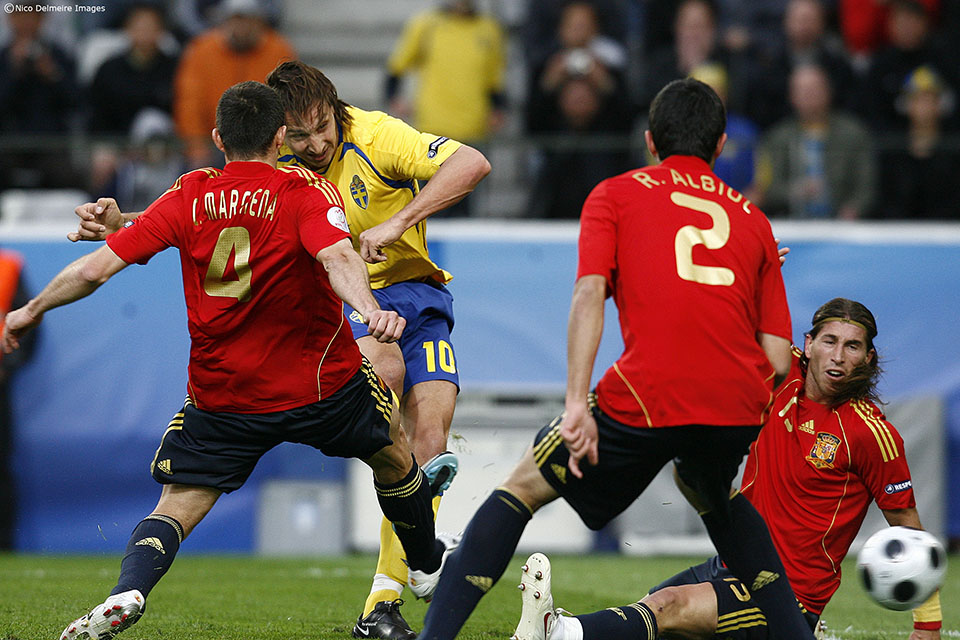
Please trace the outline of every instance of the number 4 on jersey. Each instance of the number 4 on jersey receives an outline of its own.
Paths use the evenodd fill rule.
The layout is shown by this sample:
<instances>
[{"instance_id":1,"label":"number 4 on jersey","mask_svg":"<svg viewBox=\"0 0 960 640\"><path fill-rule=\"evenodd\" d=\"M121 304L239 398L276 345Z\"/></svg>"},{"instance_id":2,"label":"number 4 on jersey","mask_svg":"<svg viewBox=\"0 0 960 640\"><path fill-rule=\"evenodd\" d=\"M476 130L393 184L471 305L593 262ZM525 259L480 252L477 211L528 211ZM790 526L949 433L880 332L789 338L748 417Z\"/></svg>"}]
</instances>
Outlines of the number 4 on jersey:
<instances>
[{"instance_id":1,"label":"number 4 on jersey","mask_svg":"<svg viewBox=\"0 0 960 640\"><path fill-rule=\"evenodd\" d=\"M251 243L248 230L243 227L229 227L222 230L215 245L204 280L204 291L210 296L235 298L242 303L248 301L251 296L251 269L249 264ZM229 265L231 256L233 256L233 269L238 279L224 280Z\"/></svg>"}]
</instances>

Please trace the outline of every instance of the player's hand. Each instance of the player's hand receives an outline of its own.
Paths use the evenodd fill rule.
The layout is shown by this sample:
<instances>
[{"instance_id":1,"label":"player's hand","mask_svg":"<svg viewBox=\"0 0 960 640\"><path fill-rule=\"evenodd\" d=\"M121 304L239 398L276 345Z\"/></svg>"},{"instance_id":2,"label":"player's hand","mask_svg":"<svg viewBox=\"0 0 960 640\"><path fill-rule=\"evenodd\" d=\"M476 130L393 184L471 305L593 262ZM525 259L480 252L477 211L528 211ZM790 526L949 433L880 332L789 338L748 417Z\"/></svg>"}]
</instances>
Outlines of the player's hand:
<instances>
[{"instance_id":1,"label":"player's hand","mask_svg":"<svg viewBox=\"0 0 960 640\"><path fill-rule=\"evenodd\" d=\"M382 249L399 239L405 229L395 222L392 217L384 222L362 232L359 237L361 257L368 263L377 263L387 261L387 256Z\"/></svg>"},{"instance_id":2,"label":"player's hand","mask_svg":"<svg viewBox=\"0 0 960 640\"><path fill-rule=\"evenodd\" d=\"M67 237L73 242L82 241L103 241L106 236L120 228L123 223L122 214L114 198L100 198L97 202L83 204L75 208L75 213L80 219L77 231L69 233Z\"/></svg>"},{"instance_id":3,"label":"player's hand","mask_svg":"<svg viewBox=\"0 0 960 640\"><path fill-rule=\"evenodd\" d=\"M42 315L38 316L34 316L27 311L26 307L22 307L8 313L3 319L2 348L4 353L10 353L20 347L19 339L40 323L42 319Z\"/></svg>"},{"instance_id":4,"label":"player's hand","mask_svg":"<svg viewBox=\"0 0 960 640\"><path fill-rule=\"evenodd\" d=\"M914 629L909 638L909 640L940 640L941 637L940 630L926 630Z\"/></svg>"},{"instance_id":5,"label":"player's hand","mask_svg":"<svg viewBox=\"0 0 960 640\"><path fill-rule=\"evenodd\" d=\"M780 238L774 238L776 243L778 247L778 255L781 266L785 263L786 257L791 251L789 247L780 247Z\"/></svg>"},{"instance_id":6,"label":"player's hand","mask_svg":"<svg viewBox=\"0 0 960 640\"><path fill-rule=\"evenodd\" d=\"M560 434L569 452L568 467L575 477L582 478L583 474L580 468L580 462L585 456L591 465L596 465L598 461L598 433L596 421L584 402L583 405L568 409L564 414L560 427Z\"/></svg>"},{"instance_id":7,"label":"player's hand","mask_svg":"<svg viewBox=\"0 0 960 640\"><path fill-rule=\"evenodd\" d=\"M405 327L406 320L395 311L376 309L364 314L364 318L367 324L369 333L379 341L383 343L394 342L400 338Z\"/></svg>"}]
</instances>

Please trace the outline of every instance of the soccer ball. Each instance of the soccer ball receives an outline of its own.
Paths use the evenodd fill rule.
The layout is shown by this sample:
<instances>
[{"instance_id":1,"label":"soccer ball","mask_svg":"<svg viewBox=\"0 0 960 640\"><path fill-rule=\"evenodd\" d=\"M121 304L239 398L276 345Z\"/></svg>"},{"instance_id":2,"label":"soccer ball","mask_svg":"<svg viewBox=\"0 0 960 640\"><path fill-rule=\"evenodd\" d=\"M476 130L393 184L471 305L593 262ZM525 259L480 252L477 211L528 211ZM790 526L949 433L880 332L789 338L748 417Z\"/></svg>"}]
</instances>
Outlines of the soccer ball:
<instances>
[{"instance_id":1,"label":"soccer ball","mask_svg":"<svg viewBox=\"0 0 960 640\"><path fill-rule=\"evenodd\" d=\"M886 608L900 611L913 609L924 602L942 584L946 571L946 553L940 542L928 532L901 526L883 528L868 539L858 556L857 570L864 588L871 598Z\"/></svg>"}]
</instances>

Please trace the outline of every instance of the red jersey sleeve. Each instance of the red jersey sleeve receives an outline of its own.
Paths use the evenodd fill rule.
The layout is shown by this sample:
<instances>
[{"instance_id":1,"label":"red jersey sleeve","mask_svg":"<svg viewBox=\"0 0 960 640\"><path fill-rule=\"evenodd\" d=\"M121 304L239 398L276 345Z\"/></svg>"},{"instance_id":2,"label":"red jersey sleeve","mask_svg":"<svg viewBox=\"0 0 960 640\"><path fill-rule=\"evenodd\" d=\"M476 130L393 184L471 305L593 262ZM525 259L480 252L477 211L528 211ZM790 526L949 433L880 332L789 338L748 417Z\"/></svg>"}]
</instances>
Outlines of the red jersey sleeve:
<instances>
[{"instance_id":1,"label":"red jersey sleeve","mask_svg":"<svg viewBox=\"0 0 960 640\"><path fill-rule=\"evenodd\" d=\"M616 274L617 231L617 217L615 209L609 197L609 181L603 181L591 191L582 208L578 245L578 265L577 278L587 275L601 275L606 279L608 292L612 290Z\"/></svg>"},{"instance_id":2,"label":"red jersey sleeve","mask_svg":"<svg viewBox=\"0 0 960 640\"><path fill-rule=\"evenodd\" d=\"M759 296L758 305L759 315L758 330L763 333L792 340L792 328L790 315L776 242L767 223L766 228L768 239L765 246L764 259L760 272L758 292Z\"/></svg>"},{"instance_id":3,"label":"red jersey sleeve","mask_svg":"<svg viewBox=\"0 0 960 640\"><path fill-rule=\"evenodd\" d=\"M350 233L341 198L334 184L325 180L309 184L301 189L301 196L297 213L297 225L301 243L310 255L315 257L319 251L336 243L345 238L350 238Z\"/></svg>"},{"instance_id":4,"label":"red jersey sleeve","mask_svg":"<svg viewBox=\"0 0 960 640\"><path fill-rule=\"evenodd\" d=\"M852 458L852 466L870 492L880 509L899 509L915 507L915 501L909 467L906 460L902 438L894 426L885 420L881 412L870 403L859 401L852 404L859 419L864 421L866 429L862 430L863 436L855 447Z\"/></svg>"},{"instance_id":5,"label":"red jersey sleeve","mask_svg":"<svg viewBox=\"0 0 960 640\"><path fill-rule=\"evenodd\" d=\"M156 200L139 216L135 220L128 222L119 230L106 238L107 245L126 263L146 264L152 256L171 246L179 246L177 230L178 226L178 215L182 215L181 208L181 191L178 187L180 179L177 184Z\"/></svg>"}]
</instances>

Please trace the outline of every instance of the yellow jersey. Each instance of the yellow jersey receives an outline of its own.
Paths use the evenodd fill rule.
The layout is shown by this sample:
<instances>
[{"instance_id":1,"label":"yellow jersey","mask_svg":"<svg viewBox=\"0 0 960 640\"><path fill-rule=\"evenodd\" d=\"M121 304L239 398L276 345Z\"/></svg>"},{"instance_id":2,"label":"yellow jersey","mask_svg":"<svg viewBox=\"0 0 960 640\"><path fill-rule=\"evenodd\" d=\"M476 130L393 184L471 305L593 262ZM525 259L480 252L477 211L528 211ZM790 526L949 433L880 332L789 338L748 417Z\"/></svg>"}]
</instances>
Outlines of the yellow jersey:
<instances>
[{"instance_id":1,"label":"yellow jersey","mask_svg":"<svg viewBox=\"0 0 960 640\"><path fill-rule=\"evenodd\" d=\"M414 70L418 73L414 126L469 142L487 138L492 93L502 92L505 59L505 39L500 25L492 17L478 14L466 16L443 10L436 10L417 15L409 21L388 62L389 73L398 76Z\"/></svg>"},{"instance_id":2,"label":"yellow jersey","mask_svg":"<svg viewBox=\"0 0 960 640\"><path fill-rule=\"evenodd\" d=\"M338 143L329 166L321 175L336 184L344 200L347 219L355 248L359 250L359 234L385 221L411 201L419 191L418 180L427 180L435 174L441 164L461 146L459 142L443 137L420 132L398 119L378 111L366 111L350 106L347 112L353 117L350 126L338 132ZM426 238L426 219L405 231L398 240L383 249L388 259L382 263L367 264L371 287L377 289L405 281L431 279L444 283L449 282L453 276L439 267L429 257ZM308 166L284 144L279 153L278 166Z\"/></svg>"}]
</instances>

